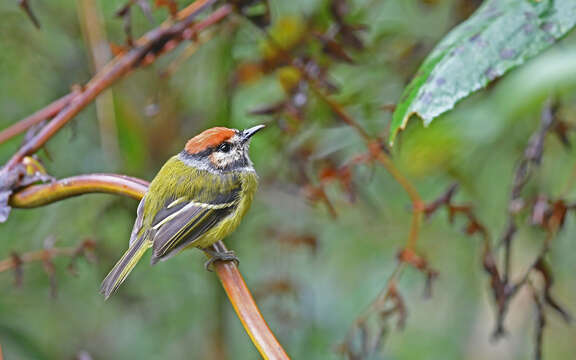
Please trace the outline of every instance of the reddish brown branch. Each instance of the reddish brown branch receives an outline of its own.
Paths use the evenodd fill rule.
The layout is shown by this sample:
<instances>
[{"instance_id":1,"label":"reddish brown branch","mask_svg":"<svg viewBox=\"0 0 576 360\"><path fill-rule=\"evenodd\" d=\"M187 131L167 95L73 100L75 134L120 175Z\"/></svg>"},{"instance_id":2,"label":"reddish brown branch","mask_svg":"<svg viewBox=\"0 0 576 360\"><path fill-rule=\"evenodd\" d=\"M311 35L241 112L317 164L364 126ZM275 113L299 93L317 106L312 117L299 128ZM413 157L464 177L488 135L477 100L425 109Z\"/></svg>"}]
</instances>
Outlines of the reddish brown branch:
<instances>
[{"instance_id":1,"label":"reddish brown branch","mask_svg":"<svg viewBox=\"0 0 576 360\"><path fill-rule=\"evenodd\" d=\"M34 125L51 118L60 112L63 108L67 106L77 93L76 92L72 92L56 100L44 108L24 119L17 122L0 132L0 144L25 131Z\"/></svg>"},{"instance_id":2,"label":"reddish brown branch","mask_svg":"<svg viewBox=\"0 0 576 360\"><path fill-rule=\"evenodd\" d=\"M62 179L51 184L35 185L25 188L15 193L10 200L13 207L27 208L40 206L71 197L87 193L111 193L139 199L145 194L147 187L147 182L139 179L124 176L109 174L91 174ZM263 358L268 359L290 359L269 328L261 314L242 276L234 262L215 262L214 268L234 308L244 327ZM221 250L227 250L222 242L215 245Z\"/></svg>"},{"instance_id":3,"label":"reddish brown branch","mask_svg":"<svg viewBox=\"0 0 576 360\"><path fill-rule=\"evenodd\" d=\"M199 0L180 12L186 16L179 16L179 21L173 24L164 24L160 27L149 32L136 42L135 47L119 55L107 65L86 84L81 93L73 98L69 105L57 114L54 119L29 141L20 148L7 163L4 169L9 171L26 156L37 151L69 121L88 105L103 91L112 85L128 73L140 66L152 63L159 55L172 50L183 40L191 38L198 32L222 20L232 12L232 7L228 5L223 5L206 18L196 23L195 20L200 11L215 2L214 0Z\"/></svg>"},{"instance_id":4,"label":"reddish brown branch","mask_svg":"<svg viewBox=\"0 0 576 360\"><path fill-rule=\"evenodd\" d=\"M259 311L255 302L242 276L234 262L218 262L216 265L216 271L225 290L231 302L243 325L256 347L265 359L288 359L288 356L276 339ZM227 250L223 243L219 242L213 246L222 252Z\"/></svg>"}]
</instances>

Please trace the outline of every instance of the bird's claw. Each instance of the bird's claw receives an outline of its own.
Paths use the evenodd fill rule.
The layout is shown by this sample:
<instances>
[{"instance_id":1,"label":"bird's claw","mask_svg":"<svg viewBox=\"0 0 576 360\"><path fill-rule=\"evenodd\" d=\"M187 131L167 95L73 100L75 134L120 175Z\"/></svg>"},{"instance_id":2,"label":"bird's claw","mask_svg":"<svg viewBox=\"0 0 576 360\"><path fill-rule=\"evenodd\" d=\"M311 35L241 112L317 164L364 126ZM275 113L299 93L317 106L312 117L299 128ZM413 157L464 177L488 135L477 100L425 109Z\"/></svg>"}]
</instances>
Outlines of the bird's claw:
<instances>
[{"instance_id":1,"label":"bird's claw","mask_svg":"<svg viewBox=\"0 0 576 360\"><path fill-rule=\"evenodd\" d=\"M225 251L219 252L217 251L204 249L205 252L210 255L210 259L205 262L204 266L207 271L213 271L212 268L213 264L217 261L231 261L235 262L236 266L239 266L239 260L234 251L230 250L231 251Z\"/></svg>"}]
</instances>

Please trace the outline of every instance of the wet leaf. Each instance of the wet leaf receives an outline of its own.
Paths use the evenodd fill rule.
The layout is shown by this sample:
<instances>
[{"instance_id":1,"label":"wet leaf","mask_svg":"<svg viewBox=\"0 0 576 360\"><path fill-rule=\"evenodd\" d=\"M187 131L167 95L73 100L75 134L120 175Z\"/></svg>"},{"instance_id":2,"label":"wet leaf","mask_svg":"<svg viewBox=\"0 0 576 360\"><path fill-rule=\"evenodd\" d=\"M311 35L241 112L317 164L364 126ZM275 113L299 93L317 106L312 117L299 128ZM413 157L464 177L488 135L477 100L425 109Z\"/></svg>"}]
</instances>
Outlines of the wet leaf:
<instances>
[{"instance_id":1,"label":"wet leaf","mask_svg":"<svg viewBox=\"0 0 576 360\"><path fill-rule=\"evenodd\" d=\"M471 17L448 34L436 47L423 63L412 81L405 90L394 114L391 126L390 141L393 142L398 132L404 128L411 117L417 114L427 126L438 116L453 108L457 102L546 49L573 28L576 23L576 2L569 0L518 1L514 0L487 0Z\"/></svg>"}]
</instances>

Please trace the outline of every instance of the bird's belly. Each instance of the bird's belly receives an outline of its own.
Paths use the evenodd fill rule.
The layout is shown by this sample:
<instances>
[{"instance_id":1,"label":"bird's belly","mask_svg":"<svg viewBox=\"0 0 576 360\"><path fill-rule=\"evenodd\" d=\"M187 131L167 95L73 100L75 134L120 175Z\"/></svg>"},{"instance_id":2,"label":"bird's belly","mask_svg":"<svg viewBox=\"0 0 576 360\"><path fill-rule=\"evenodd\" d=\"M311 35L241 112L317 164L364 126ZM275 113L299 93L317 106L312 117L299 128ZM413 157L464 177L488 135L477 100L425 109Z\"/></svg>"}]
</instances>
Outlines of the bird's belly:
<instances>
[{"instance_id":1,"label":"bird's belly","mask_svg":"<svg viewBox=\"0 0 576 360\"><path fill-rule=\"evenodd\" d=\"M237 228L245 214L249 208L252 200L252 196L246 196L240 203L237 209L229 215L221 220L221 221L203 235L188 245L187 248L194 247L203 249L211 246L218 241L222 240L233 232Z\"/></svg>"}]
</instances>

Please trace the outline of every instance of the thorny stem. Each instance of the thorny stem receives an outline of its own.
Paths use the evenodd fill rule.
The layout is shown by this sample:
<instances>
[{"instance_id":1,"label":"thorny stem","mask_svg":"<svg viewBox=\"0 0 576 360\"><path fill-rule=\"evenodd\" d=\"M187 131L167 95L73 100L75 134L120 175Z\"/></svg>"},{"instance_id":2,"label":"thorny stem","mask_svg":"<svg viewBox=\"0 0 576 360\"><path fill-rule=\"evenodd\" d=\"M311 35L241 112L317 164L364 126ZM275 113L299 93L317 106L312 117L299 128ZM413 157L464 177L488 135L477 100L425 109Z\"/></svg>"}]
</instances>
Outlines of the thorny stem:
<instances>
[{"instance_id":1,"label":"thorny stem","mask_svg":"<svg viewBox=\"0 0 576 360\"><path fill-rule=\"evenodd\" d=\"M88 193L111 193L139 199L146 193L148 183L142 180L125 176L109 174L91 174L62 179L51 184L33 185L16 192L11 199L11 206L25 208L41 206L70 197ZM218 261L214 263L215 270L237 314L250 337L264 359L290 359L269 328L261 314L244 280L235 263ZM226 251L224 244L220 242L214 245L220 251Z\"/></svg>"}]
</instances>

